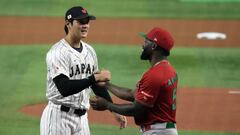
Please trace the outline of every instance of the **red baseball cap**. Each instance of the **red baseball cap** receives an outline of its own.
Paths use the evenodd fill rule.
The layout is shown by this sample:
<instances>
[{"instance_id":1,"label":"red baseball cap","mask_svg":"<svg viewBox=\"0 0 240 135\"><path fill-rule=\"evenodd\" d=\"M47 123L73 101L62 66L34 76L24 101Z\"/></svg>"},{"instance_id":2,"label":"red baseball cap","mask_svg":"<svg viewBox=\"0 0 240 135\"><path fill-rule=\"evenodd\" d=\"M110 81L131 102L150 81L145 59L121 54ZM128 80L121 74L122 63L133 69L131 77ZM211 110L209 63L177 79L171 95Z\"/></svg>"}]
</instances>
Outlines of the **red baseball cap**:
<instances>
[{"instance_id":1,"label":"red baseball cap","mask_svg":"<svg viewBox=\"0 0 240 135\"><path fill-rule=\"evenodd\" d=\"M170 52L170 51L172 48L174 44L174 40L170 34L170 33L165 30L161 28L156 27L154 28L149 32L146 34L142 32L140 33L139 34L144 37L155 42L158 45L166 50Z\"/></svg>"}]
</instances>

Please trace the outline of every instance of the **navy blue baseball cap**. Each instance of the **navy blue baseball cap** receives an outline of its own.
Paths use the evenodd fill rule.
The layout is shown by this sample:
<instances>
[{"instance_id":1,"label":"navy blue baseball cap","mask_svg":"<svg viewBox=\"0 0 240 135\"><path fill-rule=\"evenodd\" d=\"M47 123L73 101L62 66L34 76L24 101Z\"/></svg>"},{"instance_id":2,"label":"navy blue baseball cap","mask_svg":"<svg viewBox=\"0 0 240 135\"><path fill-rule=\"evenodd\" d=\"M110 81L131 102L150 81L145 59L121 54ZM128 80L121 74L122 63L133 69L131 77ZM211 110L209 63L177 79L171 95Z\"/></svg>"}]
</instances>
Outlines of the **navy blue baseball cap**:
<instances>
[{"instance_id":1,"label":"navy blue baseball cap","mask_svg":"<svg viewBox=\"0 0 240 135\"><path fill-rule=\"evenodd\" d=\"M90 20L96 20L96 17L92 15L89 15L87 11L87 10L80 6L76 6L71 8L66 12L65 16L65 20L78 19L90 18L88 19Z\"/></svg>"}]
</instances>

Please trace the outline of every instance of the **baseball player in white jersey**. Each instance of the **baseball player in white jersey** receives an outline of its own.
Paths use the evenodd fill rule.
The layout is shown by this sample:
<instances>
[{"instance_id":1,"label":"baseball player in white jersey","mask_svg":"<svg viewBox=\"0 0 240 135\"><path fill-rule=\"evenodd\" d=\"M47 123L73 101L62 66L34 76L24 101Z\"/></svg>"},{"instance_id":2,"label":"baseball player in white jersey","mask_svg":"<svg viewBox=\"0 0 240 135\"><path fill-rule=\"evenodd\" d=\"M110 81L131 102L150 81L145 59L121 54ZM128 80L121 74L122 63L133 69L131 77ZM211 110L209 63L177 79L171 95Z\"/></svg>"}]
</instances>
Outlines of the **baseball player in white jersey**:
<instances>
[{"instance_id":1,"label":"baseball player in white jersey","mask_svg":"<svg viewBox=\"0 0 240 135\"><path fill-rule=\"evenodd\" d=\"M53 46L48 52L46 57L47 69L47 90L46 95L49 101L48 104L44 110L41 118L40 129L41 135L90 135L87 115L87 111L89 108L89 98L91 90L97 95L111 101L111 97L107 91L101 87L98 86L97 83L105 82L110 80L111 76L110 72L106 70L98 71L98 63L96 54L93 48L81 39L87 37L89 26L89 20L95 20L96 17L88 14L85 8L78 6L70 8L66 13L65 18L65 26L64 28L67 35ZM126 126L126 117L116 114L115 115L122 128Z\"/></svg>"}]
</instances>

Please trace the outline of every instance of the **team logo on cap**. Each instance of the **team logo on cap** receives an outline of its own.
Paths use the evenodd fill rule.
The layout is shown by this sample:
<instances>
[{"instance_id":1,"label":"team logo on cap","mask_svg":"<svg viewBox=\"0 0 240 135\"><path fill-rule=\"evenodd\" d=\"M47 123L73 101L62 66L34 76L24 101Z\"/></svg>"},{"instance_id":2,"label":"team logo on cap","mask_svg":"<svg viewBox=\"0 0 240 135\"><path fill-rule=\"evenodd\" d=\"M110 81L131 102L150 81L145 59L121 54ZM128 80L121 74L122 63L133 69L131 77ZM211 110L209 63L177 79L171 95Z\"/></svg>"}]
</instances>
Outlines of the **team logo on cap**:
<instances>
[{"instance_id":1,"label":"team logo on cap","mask_svg":"<svg viewBox=\"0 0 240 135\"><path fill-rule=\"evenodd\" d=\"M67 18L68 19L72 18L72 16L70 15L68 15Z\"/></svg>"},{"instance_id":2,"label":"team logo on cap","mask_svg":"<svg viewBox=\"0 0 240 135\"><path fill-rule=\"evenodd\" d=\"M83 8L82 13L86 13L88 12L84 9Z\"/></svg>"},{"instance_id":3,"label":"team logo on cap","mask_svg":"<svg viewBox=\"0 0 240 135\"><path fill-rule=\"evenodd\" d=\"M157 41L157 38L155 36L154 41Z\"/></svg>"}]
</instances>

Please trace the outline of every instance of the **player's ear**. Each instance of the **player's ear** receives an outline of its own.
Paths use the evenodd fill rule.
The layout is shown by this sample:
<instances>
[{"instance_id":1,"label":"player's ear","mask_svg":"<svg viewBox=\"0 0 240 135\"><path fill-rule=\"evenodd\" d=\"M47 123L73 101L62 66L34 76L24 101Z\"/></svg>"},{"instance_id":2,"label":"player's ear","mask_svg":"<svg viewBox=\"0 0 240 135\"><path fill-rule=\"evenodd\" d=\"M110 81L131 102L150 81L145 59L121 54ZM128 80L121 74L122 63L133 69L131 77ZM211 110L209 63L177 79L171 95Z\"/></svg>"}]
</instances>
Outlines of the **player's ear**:
<instances>
[{"instance_id":1,"label":"player's ear","mask_svg":"<svg viewBox=\"0 0 240 135\"><path fill-rule=\"evenodd\" d=\"M70 24L71 23L67 20L66 19L65 24L66 26Z\"/></svg>"},{"instance_id":2,"label":"player's ear","mask_svg":"<svg viewBox=\"0 0 240 135\"><path fill-rule=\"evenodd\" d=\"M71 26L69 25L73 24L73 20L65 20L65 25L67 26Z\"/></svg>"}]
</instances>

